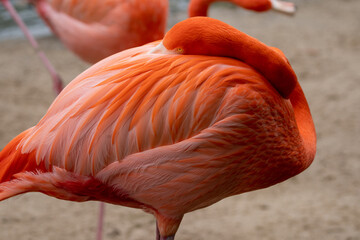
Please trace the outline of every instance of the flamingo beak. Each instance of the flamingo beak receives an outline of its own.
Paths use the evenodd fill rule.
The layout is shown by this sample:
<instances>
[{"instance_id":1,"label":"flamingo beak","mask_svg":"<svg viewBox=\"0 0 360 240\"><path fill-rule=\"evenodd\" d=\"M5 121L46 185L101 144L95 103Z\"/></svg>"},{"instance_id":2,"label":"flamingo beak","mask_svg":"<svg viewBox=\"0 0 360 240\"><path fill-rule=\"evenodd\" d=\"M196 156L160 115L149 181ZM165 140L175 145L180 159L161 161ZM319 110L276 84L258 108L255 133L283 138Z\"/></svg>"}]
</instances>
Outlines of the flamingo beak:
<instances>
[{"instance_id":1,"label":"flamingo beak","mask_svg":"<svg viewBox=\"0 0 360 240\"><path fill-rule=\"evenodd\" d=\"M271 1L273 10L274 10L287 14L291 15L295 14L296 10L296 7L294 3L290 2L283 1L277 0L269 0Z\"/></svg>"}]
</instances>

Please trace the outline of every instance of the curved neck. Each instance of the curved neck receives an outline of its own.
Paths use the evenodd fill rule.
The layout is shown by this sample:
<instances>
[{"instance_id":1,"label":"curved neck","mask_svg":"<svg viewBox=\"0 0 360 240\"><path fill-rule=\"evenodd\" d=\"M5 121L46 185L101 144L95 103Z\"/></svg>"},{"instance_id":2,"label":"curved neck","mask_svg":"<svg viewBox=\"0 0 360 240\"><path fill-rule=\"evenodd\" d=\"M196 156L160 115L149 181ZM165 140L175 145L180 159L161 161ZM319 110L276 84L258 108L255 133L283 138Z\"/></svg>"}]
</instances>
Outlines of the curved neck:
<instances>
[{"instance_id":1,"label":"curved neck","mask_svg":"<svg viewBox=\"0 0 360 240\"><path fill-rule=\"evenodd\" d=\"M268 46L254 38L244 33L229 25L218 20L204 17L192 17L174 26L166 35L163 40L163 44L167 49L171 50L177 47L184 49L183 53L186 54L229 57L237 59L246 63L254 68L264 76L280 94L283 98L288 98L297 83L297 78L289 63L280 50Z\"/></svg>"},{"instance_id":2,"label":"curved neck","mask_svg":"<svg viewBox=\"0 0 360 240\"><path fill-rule=\"evenodd\" d=\"M189 7L189 17L200 16L207 16L207 13L210 5L214 2L223 1L230 2L239 6L243 8L255 11L265 11L270 9L272 5L270 1L268 0L190 0Z\"/></svg>"},{"instance_id":3,"label":"curved neck","mask_svg":"<svg viewBox=\"0 0 360 240\"><path fill-rule=\"evenodd\" d=\"M304 94L298 82L290 96L290 101L293 107L295 115L296 122L304 145L306 162L304 164L305 169L310 165L314 158L316 150L316 135L315 128L309 107Z\"/></svg>"},{"instance_id":4,"label":"curved neck","mask_svg":"<svg viewBox=\"0 0 360 240\"><path fill-rule=\"evenodd\" d=\"M253 67L263 75L280 94L283 98L288 98L297 83L297 79L296 75L285 56L278 49L270 47L250 36L237 30L229 34L226 38L224 46L227 51L223 51L226 55L243 61Z\"/></svg>"}]
</instances>

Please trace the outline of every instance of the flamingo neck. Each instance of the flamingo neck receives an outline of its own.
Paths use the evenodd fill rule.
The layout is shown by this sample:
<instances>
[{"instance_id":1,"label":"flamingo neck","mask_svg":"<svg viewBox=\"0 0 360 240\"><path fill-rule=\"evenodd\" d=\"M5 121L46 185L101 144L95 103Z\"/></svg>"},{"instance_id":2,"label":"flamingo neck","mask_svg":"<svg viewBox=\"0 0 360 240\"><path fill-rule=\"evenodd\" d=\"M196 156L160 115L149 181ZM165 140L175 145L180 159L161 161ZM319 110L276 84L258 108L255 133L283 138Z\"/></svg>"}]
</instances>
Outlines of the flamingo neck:
<instances>
[{"instance_id":1,"label":"flamingo neck","mask_svg":"<svg viewBox=\"0 0 360 240\"><path fill-rule=\"evenodd\" d=\"M270 47L250 36L235 29L231 32L228 32L228 36L226 36L225 44L221 48L223 53L227 56L235 58L245 62L261 73L284 98L288 98L297 83L297 79L296 75L285 56L278 49Z\"/></svg>"},{"instance_id":2,"label":"flamingo neck","mask_svg":"<svg viewBox=\"0 0 360 240\"><path fill-rule=\"evenodd\" d=\"M210 5L211 4L217 0L191 0L189 4L189 8L188 13L189 11L189 17L202 16L207 16L208 9Z\"/></svg>"},{"instance_id":3,"label":"flamingo neck","mask_svg":"<svg viewBox=\"0 0 360 240\"><path fill-rule=\"evenodd\" d=\"M189 4L189 17L200 16L207 16L207 13L210 5L214 2L222 1L229 2L230 2L239 6L243 8L255 11L265 11L271 9L271 2L268 0L191 0Z\"/></svg>"},{"instance_id":4,"label":"flamingo neck","mask_svg":"<svg viewBox=\"0 0 360 240\"><path fill-rule=\"evenodd\" d=\"M312 162L315 156L316 150L316 135L315 128L309 107L304 94L298 82L290 96L290 101L293 107L296 121L303 143L305 151L305 156L304 169L308 167Z\"/></svg>"},{"instance_id":5,"label":"flamingo neck","mask_svg":"<svg viewBox=\"0 0 360 240\"><path fill-rule=\"evenodd\" d=\"M214 56L229 57L237 59L246 63L254 68L264 76L280 94L283 98L288 98L297 83L297 78L287 59L280 50L268 46L254 38L244 33L229 25L218 20L205 17L193 17L184 21L180 24L175 25L166 35L163 40L164 46L170 50L177 48L184 49L183 54L203 55Z\"/></svg>"}]
</instances>

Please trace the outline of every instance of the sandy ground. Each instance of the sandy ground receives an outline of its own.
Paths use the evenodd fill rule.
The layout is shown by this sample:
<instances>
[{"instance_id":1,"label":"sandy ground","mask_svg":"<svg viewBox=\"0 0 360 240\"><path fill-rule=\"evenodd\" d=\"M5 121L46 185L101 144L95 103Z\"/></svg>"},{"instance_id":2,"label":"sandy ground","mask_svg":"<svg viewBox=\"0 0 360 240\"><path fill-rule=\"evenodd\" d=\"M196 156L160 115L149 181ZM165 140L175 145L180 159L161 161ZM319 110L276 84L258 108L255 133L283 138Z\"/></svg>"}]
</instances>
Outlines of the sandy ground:
<instances>
[{"instance_id":1,"label":"sandy ground","mask_svg":"<svg viewBox=\"0 0 360 240\"><path fill-rule=\"evenodd\" d=\"M297 74L307 96L316 126L318 138L318 147L316 159L307 171L285 182L270 188L226 199L210 207L186 215L177 235L177 239L205 239L209 240L222 239L272 240L293 239L360 240L360 142L358 136L360 132L360 73L359 69L360 57L360 23L358 15L360 11L360 0L354 0L302 0L298 0L298 14L292 18L274 13L256 14L222 6L218 6L211 9L210 15L226 22L270 45L278 47L285 52ZM7 42L0 42L0 149L20 132L37 123L54 98L49 77L28 45L22 40ZM0 203L0 240L94 239L96 226L97 202L75 203L59 200L37 193L30 193L10 199ZM107 205L104 239L129 239L134 240L155 239L155 222L153 217L140 211L117 206ZM68 82L88 66L70 54L54 37L40 40L41 45L47 53L62 77ZM178 14L170 19L170 25L185 18L186 14Z\"/></svg>"}]
</instances>

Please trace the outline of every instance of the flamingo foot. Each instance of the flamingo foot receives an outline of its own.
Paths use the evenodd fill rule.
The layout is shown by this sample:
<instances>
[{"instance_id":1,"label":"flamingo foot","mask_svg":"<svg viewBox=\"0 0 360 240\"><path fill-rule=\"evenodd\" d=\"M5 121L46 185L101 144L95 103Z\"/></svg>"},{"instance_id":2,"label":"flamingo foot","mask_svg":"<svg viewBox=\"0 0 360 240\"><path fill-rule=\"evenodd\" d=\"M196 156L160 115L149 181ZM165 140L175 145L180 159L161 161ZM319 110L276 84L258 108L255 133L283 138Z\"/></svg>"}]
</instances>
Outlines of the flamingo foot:
<instances>
[{"instance_id":1,"label":"flamingo foot","mask_svg":"<svg viewBox=\"0 0 360 240\"><path fill-rule=\"evenodd\" d=\"M277 11L287 14L293 15L295 13L296 9L296 7L294 3L290 2L283 1L279 0L270 0L272 5L272 8Z\"/></svg>"}]
</instances>

